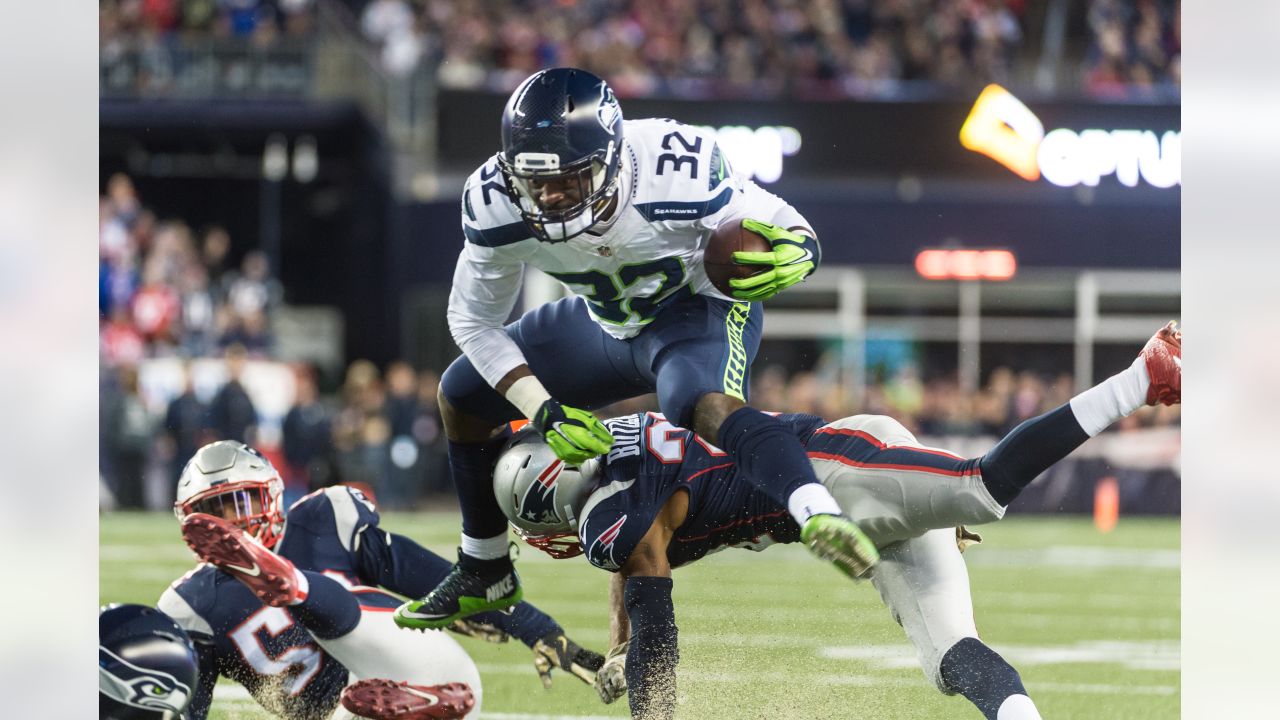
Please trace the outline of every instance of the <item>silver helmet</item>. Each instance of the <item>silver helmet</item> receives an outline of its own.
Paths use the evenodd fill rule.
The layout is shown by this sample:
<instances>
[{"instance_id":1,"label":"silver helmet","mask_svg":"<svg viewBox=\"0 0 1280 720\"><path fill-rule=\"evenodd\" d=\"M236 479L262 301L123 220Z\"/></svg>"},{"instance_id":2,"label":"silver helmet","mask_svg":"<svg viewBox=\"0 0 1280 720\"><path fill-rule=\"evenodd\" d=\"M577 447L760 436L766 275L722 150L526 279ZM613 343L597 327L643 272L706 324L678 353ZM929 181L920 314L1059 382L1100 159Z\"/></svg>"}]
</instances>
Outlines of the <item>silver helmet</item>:
<instances>
[{"instance_id":1,"label":"silver helmet","mask_svg":"<svg viewBox=\"0 0 1280 720\"><path fill-rule=\"evenodd\" d=\"M176 492L175 513L180 521L192 513L205 513L232 521L269 548L275 545L283 529L284 520L282 506L283 481L273 465L257 450L238 441L224 440L206 445L199 449L187 463L180 476Z\"/></svg>"},{"instance_id":2,"label":"silver helmet","mask_svg":"<svg viewBox=\"0 0 1280 720\"><path fill-rule=\"evenodd\" d=\"M577 535L581 510L597 484L600 473L600 458L590 459L578 466L569 465L558 458L537 432L529 428L515 434L496 462L493 481L495 497L516 533L531 545L556 558L572 557L583 553Z\"/></svg>"}]
</instances>

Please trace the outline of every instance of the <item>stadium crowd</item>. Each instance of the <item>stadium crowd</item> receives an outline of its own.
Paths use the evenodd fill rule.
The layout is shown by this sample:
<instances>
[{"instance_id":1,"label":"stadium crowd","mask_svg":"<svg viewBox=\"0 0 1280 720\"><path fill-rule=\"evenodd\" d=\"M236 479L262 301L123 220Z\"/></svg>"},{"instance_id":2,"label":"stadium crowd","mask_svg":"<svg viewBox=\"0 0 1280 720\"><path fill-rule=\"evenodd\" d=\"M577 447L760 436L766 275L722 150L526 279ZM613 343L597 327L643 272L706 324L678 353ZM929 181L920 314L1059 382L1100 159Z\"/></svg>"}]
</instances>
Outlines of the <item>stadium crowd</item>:
<instances>
[{"instance_id":1,"label":"stadium crowd","mask_svg":"<svg viewBox=\"0 0 1280 720\"><path fill-rule=\"evenodd\" d=\"M990 82L1010 83L1021 52L1024 64L1037 61L1038 49L1026 46L1027 0L540 0L344 0L352 26L357 26L390 74L405 76L421 66L433 68L442 87L508 90L538 67L584 66L607 78L620 96L757 97L785 96L811 98L873 97L901 93L911 86L975 90ZM104 73L133 51L147 69L136 78L154 92L156 79L172 73L178 47L206 38L226 39L259 49L313 38L317 24L315 0L100 0L100 46ZM1085 55L1078 74L1085 91L1106 97L1142 94L1159 84L1176 86L1180 81L1180 0L1091 0L1087 12L1087 38L1077 43Z\"/></svg>"}]
</instances>

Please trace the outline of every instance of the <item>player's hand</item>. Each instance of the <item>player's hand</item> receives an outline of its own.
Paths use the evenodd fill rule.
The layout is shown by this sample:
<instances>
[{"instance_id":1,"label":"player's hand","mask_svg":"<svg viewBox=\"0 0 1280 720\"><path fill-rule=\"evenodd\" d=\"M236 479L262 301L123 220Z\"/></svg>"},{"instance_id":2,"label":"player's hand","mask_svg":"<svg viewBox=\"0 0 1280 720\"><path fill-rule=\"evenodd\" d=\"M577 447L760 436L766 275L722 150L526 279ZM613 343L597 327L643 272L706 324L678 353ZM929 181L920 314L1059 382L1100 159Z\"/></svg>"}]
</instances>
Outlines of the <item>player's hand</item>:
<instances>
[{"instance_id":1,"label":"player's hand","mask_svg":"<svg viewBox=\"0 0 1280 720\"><path fill-rule=\"evenodd\" d=\"M496 626L469 618L455 620L447 629L458 634L493 643L507 643L511 637Z\"/></svg>"},{"instance_id":2,"label":"player's hand","mask_svg":"<svg viewBox=\"0 0 1280 720\"><path fill-rule=\"evenodd\" d=\"M604 663L603 656L579 646L571 640L562 632L552 632L537 641L533 646L534 664L544 688L550 689L552 683L551 672L554 667L568 671L586 683L594 684L598 671Z\"/></svg>"},{"instance_id":3,"label":"player's hand","mask_svg":"<svg viewBox=\"0 0 1280 720\"><path fill-rule=\"evenodd\" d=\"M592 413L563 405L553 399L548 399L540 407L531 423L544 438L557 457L567 463L578 464L609 451L614 441L613 437L601 422Z\"/></svg>"},{"instance_id":4,"label":"player's hand","mask_svg":"<svg viewBox=\"0 0 1280 720\"><path fill-rule=\"evenodd\" d=\"M626 694L627 688L625 673L626 656L629 648L629 641L620 644L609 650L603 665L597 673L594 686L602 701L606 704L611 704Z\"/></svg>"},{"instance_id":5,"label":"player's hand","mask_svg":"<svg viewBox=\"0 0 1280 720\"><path fill-rule=\"evenodd\" d=\"M732 256L733 261L740 264L771 266L770 269L745 278L734 278L729 281L734 297L740 300L751 301L765 300L800 282L816 268L816 260L813 239L779 226L750 219L743 219L742 227L767 238L774 249L770 252L735 252Z\"/></svg>"}]
</instances>

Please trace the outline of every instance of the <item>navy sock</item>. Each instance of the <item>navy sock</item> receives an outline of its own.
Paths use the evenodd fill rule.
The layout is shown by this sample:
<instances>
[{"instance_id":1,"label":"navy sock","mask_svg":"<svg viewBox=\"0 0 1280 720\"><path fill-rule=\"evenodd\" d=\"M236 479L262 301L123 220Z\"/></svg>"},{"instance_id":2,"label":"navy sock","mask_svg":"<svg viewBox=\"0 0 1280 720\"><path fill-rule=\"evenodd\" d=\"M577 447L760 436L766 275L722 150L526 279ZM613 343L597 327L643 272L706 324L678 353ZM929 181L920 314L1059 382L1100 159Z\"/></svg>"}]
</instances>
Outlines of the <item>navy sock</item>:
<instances>
[{"instance_id":1,"label":"navy sock","mask_svg":"<svg viewBox=\"0 0 1280 720\"><path fill-rule=\"evenodd\" d=\"M676 666L678 662L678 638L671 595L673 584L671 578L649 577L631 577L626 580L624 600L631 626L631 636L625 671L628 688L628 696L632 717L647 720L665 720L674 717L676 702Z\"/></svg>"},{"instance_id":2,"label":"navy sock","mask_svg":"<svg viewBox=\"0 0 1280 720\"><path fill-rule=\"evenodd\" d=\"M941 662L941 674L946 685L971 701L984 715L988 720L996 720L999 708L1008 697L1015 694L1025 695L1026 691L1016 670L999 655L976 638L964 638L949 649L944 655Z\"/></svg>"},{"instance_id":3,"label":"navy sock","mask_svg":"<svg viewBox=\"0 0 1280 720\"><path fill-rule=\"evenodd\" d=\"M728 416L719 428L718 443L732 457L743 477L754 486L785 507L792 493L801 485L818 482L805 451L798 438L776 418L750 407L742 407Z\"/></svg>"},{"instance_id":4,"label":"navy sock","mask_svg":"<svg viewBox=\"0 0 1280 720\"><path fill-rule=\"evenodd\" d=\"M979 465L984 483L994 499L1002 505L1008 505L1027 485L1048 468L1090 438L1078 421L1069 405L1062 405L1057 409L1023 422L1010 432L990 451L980 459Z\"/></svg>"},{"instance_id":5,"label":"navy sock","mask_svg":"<svg viewBox=\"0 0 1280 720\"><path fill-rule=\"evenodd\" d=\"M334 639L350 633L359 622L361 615L359 603L355 596L339 583L331 578L311 571L302 571L309 585L307 598L301 603L287 608L298 622L318 638L323 640Z\"/></svg>"},{"instance_id":6,"label":"navy sock","mask_svg":"<svg viewBox=\"0 0 1280 720\"><path fill-rule=\"evenodd\" d=\"M508 521L499 506L493 493L492 472L494 465L510 434L509 430L481 443L460 443L450 440L448 444L449 463L463 518L463 533L472 538L486 539L507 533Z\"/></svg>"}]
</instances>

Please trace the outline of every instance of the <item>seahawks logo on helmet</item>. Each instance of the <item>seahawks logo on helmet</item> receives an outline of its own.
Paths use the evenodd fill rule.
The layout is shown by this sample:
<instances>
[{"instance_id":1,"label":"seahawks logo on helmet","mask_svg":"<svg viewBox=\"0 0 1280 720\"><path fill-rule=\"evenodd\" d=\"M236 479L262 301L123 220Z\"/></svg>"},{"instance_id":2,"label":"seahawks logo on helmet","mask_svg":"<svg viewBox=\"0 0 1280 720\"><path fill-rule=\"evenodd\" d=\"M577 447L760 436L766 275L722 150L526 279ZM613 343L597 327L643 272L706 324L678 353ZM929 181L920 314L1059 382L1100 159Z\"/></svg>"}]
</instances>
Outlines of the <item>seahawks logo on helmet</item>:
<instances>
[{"instance_id":1,"label":"seahawks logo on helmet","mask_svg":"<svg viewBox=\"0 0 1280 720\"><path fill-rule=\"evenodd\" d=\"M131 663L100 645L99 650L100 680L100 692L120 702L130 706L179 713L185 709L192 694L191 688L179 681L172 675L160 671L143 668Z\"/></svg>"},{"instance_id":2,"label":"seahawks logo on helmet","mask_svg":"<svg viewBox=\"0 0 1280 720\"><path fill-rule=\"evenodd\" d=\"M563 522L556 510L556 481L565 467L564 461L558 459L541 473L526 491L519 508L518 517L531 522L546 524L556 524Z\"/></svg>"},{"instance_id":3,"label":"seahawks logo on helmet","mask_svg":"<svg viewBox=\"0 0 1280 720\"><path fill-rule=\"evenodd\" d=\"M597 117L603 129L611 135L615 134L614 126L621 114L621 110L612 90L606 83L602 82L599 84L601 95L597 109Z\"/></svg>"}]
</instances>

